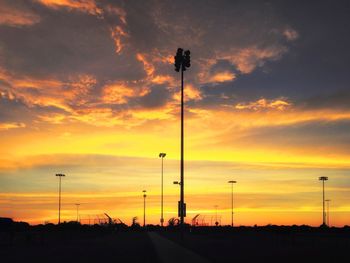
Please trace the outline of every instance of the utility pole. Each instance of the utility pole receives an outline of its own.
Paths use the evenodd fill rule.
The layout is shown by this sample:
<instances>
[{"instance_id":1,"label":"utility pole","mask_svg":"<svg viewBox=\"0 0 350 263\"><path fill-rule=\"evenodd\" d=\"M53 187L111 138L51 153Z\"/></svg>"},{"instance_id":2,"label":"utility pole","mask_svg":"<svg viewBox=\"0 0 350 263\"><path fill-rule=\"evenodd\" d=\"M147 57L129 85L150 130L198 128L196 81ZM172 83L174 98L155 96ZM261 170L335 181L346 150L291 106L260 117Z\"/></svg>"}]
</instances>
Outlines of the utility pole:
<instances>
[{"instance_id":1,"label":"utility pole","mask_svg":"<svg viewBox=\"0 0 350 263\"><path fill-rule=\"evenodd\" d=\"M190 61L190 50L186 50L184 53L182 48L178 48L175 58L175 71L177 72L181 71L181 146L180 177L180 198L179 207L180 225L184 226L184 218L186 215L186 205L184 201L184 87L183 72L191 66Z\"/></svg>"},{"instance_id":2,"label":"utility pole","mask_svg":"<svg viewBox=\"0 0 350 263\"><path fill-rule=\"evenodd\" d=\"M57 174L55 175L59 177L59 207L58 220L58 224L60 224L60 220L61 206L61 178L66 176L63 174Z\"/></svg>"},{"instance_id":3,"label":"utility pole","mask_svg":"<svg viewBox=\"0 0 350 263\"><path fill-rule=\"evenodd\" d=\"M164 223L163 210L163 160L166 155L166 153L160 153L159 156L161 159L161 216L160 221L162 228Z\"/></svg>"}]
</instances>

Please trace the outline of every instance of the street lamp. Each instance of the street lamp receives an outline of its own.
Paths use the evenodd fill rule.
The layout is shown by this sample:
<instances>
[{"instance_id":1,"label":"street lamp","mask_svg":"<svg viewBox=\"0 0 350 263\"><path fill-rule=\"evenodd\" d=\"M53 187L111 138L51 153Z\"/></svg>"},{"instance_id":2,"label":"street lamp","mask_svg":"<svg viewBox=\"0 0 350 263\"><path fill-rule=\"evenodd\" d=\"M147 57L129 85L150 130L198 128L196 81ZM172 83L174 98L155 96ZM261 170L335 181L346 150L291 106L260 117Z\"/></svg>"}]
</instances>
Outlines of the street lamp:
<instances>
[{"instance_id":1,"label":"street lamp","mask_svg":"<svg viewBox=\"0 0 350 263\"><path fill-rule=\"evenodd\" d=\"M324 182L328 180L328 177L324 176L318 178L320 179L318 180L322 181L323 189L323 214L322 219L323 217L323 222L322 226L326 226L325 220L326 222L325 207L325 193Z\"/></svg>"},{"instance_id":2,"label":"street lamp","mask_svg":"<svg viewBox=\"0 0 350 263\"><path fill-rule=\"evenodd\" d=\"M144 208L143 223L144 228L146 224L146 198L147 194L146 196L146 190L143 190L144 195L143 193L144 203Z\"/></svg>"},{"instance_id":3,"label":"street lamp","mask_svg":"<svg viewBox=\"0 0 350 263\"><path fill-rule=\"evenodd\" d=\"M60 220L61 206L61 178L65 176L64 174L57 174L55 175L59 177L59 211L58 220L58 224L60 224Z\"/></svg>"},{"instance_id":4,"label":"street lamp","mask_svg":"<svg viewBox=\"0 0 350 263\"><path fill-rule=\"evenodd\" d=\"M213 206L215 207L215 226L218 226L219 223L217 217L217 213L218 205Z\"/></svg>"},{"instance_id":5,"label":"street lamp","mask_svg":"<svg viewBox=\"0 0 350 263\"><path fill-rule=\"evenodd\" d=\"M326 199L325 202L327 202L327 223L328 227L330 227L329 218L329 203L331 200L330 199Z\"/></svg>"},{"instance_id":6,"label":"street lamp","mask_svg":"<svg viewBox=\"0 0 350 263\"><path fill-rule=\"evenodd\" d=\"M177 72L181 71L181 151L180 174L180 179L181 183L179 208L180 221L180 225L184 225L184 218L186 215L186 206L184 202L184 89L183 72L188 68L191 66L190 61L190 51L188 50L184 51L182 48L178 48L177 51L175 58L174 56L175 61L174 66L175 64L175 71Z\"/></svg>"},{"instance_id":7,"label":"street lamp","mask_svg":"<svg viewBox=\"0 0 350 263\"><path fill-rule=\"evenodd\" d=\"M163 212L163 160L166 155L166 153L159 153L159 158L161 158L161 216L160 221L162 228L163 226L164 221Z\"/></svg>"},{"instance_id":8,"label":"street lamp","mask_svg":"<svg viewBox=\"0 0 350 263\"><path fill-rule=\"evenodd\" d=\"M227 182L231 184L231 227L233 227L233 184L237 183L237 181L234 181L232 180Z\"/></svg>"},{"instance_id":9,"label":"street lamp","mask_svg":"<svg viewBox=\"0 0 350 263\"><path fill-rule=\"evenodd\" d=\"M79 208L80 204L78 203L74 204L76 205L76 214L77 218L76 221L78 224L79 220Z\"/></svg>"}]
</instances>

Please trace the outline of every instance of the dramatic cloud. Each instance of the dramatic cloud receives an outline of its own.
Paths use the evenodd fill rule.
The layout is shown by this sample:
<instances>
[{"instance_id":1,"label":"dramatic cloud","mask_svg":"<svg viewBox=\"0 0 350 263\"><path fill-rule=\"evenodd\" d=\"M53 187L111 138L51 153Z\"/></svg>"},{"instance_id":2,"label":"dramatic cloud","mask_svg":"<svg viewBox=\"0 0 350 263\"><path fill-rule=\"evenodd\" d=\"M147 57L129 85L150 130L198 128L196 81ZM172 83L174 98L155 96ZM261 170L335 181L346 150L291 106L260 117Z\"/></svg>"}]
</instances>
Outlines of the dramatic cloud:
<instances>
[{"instance_id":1,"label":"dramatic cloud","mask_svg":"<svg viewBox=\"0 0 350 263\"><path fill-rule=\"evenodd\" d=\"M43 18L34 22L30 28L19 29L0 28L0 35L11 35L1 41L0 56L2 71L1 79L7 86L2 88L31 107L36 106L53 106L66 111L65 115L53 113L39 115L41 121L60 123L65 120L92 120L91 116L102 116L108 126L118 118L126 115L133 116L132 111L139 113L140 107L154 105L175 108L180 99L176 88L179 83L173 71L173 53L178 44L186 43L194 52L193 66L190 70L185 91L186 100L195 102L211 96L201 86L222 83L234 83L242 75L249 74L269 61L279 60L289 50L282 37L295 41L297 33L292 27L279 24L277 16L265 25L258 25L254 19L245 25L247 29L238 28L236 22L243 21L248 17L261 18L260 12L244 13L241 18L237 17L232 21L223 16L218 16L213 12L216 8L213 2L200 11L189 7L189 14L182 14L178 19L178 23L171 22L169 12L178 12L182 5L156 1L147 4L139 3L125 3L104 2L98 3L92 0L72 1L41 0L21 5L29 9L36 10L37 16ZM215 21L222 25L219 32L214 28L205 26L203 17L207 17L206 22L212 25ZM259 34L248 36L248 31L255 27L260 28L267 35ZM244 11L245 5L240 4L234 8ZM234 11L228 8L226 16ZM129 107L114 107L125 104ZM15 12L15 8L5 7ZM211 41L216 34L216 42ZM170 41L170 36L174 37L174 42ZM186 23L193 23L189 28ZM155 103L157 99L164 102ZM230 33L233 38L227 38ZM122 118L116 123L122 123ZM210 52L205 52L210 47ZM136 97L139 104L135 103Z\"/></svg>"},{"instance_id":2,"label":"dramatic cloud","mask_svg":"<svg viewBox=\"0 0 350 263\"><path fill-rule=\"evenodd\" d=\"M184 72L186 168L193 205L188 211L212 211L198 197L200 193L212 194L226 212L222 183L239 176L242 201L241 211L283 210L283 206L303 212L303 201L312 212L320 208L313 200L318 190L314 188L307 192L304 179L310 185L321 173L338 179L333 192L341 202L334 207L343 212L349 211L347 200L340 192L341 185L348 187L350 96L348 91L350 80L348 70L350 38L346 29L350 27L347 8L343 4L333 5L320 1L317 5L292 1L235 1L217 0L191 1L151 0L147 1L77 0L2 0L0 5L0 131L2 138L0 152L1 183L14 195L16 212L40 201L32 195L36 191L43 196L42 212L34 209L35 218L54 218L51 198L54 185L48 175L62 169L70 173L71 198L85 198L89 191L97 190L96 197L102 200L91 206L89 212L115 202L124 195L130 197L130 201L122 200L131 208L124 213L126 218L134 213L140 179L156 193L159 181L157 177L159 164L156 152L167 151L170 185L172 180L178 180L180 94L181 74L174 71L174 55L178 47L191 50L191 67ZM177 190L171 188L169 198L176 205ZM298 206L290 201L292 196L301 194ZM44 194L42 179L53 188ZM155 193L150 205L155 209L157 202ZM255 203L256 199L272 202L268 208L263 202ZM25 211L22 218L30 218L30 212ZM176 212L169 204L169 216ZM245 214L243 222L249 222L249 215ZM252 182L260 182L258 189ZM74 197L73 189L80 189ZM68 208L64 215L70 217ZM31 185L34 180L41 183Z\"/></svg>"}]
</instances>

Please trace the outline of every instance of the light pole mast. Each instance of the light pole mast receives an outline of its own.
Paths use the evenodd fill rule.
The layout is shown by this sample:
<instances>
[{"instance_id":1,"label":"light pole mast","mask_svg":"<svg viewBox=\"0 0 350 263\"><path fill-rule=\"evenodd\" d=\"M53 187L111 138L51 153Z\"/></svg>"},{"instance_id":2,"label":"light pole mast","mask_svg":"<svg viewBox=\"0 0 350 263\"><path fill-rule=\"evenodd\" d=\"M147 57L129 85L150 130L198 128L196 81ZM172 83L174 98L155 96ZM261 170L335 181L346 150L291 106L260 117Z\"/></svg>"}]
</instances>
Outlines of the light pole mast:
<instances>
[{"instance_id":1,"label":"light pole mast","mask_svg":"<svg viewBox=\"0 0 350 263\"><path fill-rule=\"evenodd\" d=\"M163 210L163 160L166 155L166 153L160 153L159 156L161 159L161 216L160 221L162 228L164 223Z\"/></svg>"},{"instance_id":2,"label":"light pole mast","mask_svg":"<svg viewBox=\"0 0 350 263\"><path fill-rule=\"evenodd\" d=\"M78 203L74 204L76 205L76 221L78 224L79 220L79 208L80 204Z\"/></svg>"},{"instance_id":3,"label":"light pole mast","mask_svg":"<svg viewBox=\"0 0 350 263\"><path fill-rule=\"evenodd\" d=\"M231 184L231 227L233 227L233 184L238 182L236 181L230 180L232 181L229 181L227 182Z\"/></svg>"},{"instance_id":4,"label":"light pole mast","mask_svg":"<svg viewBox=\"0 0 350 263\"><path fill-rule=\"evenodd\" d=\"M175 60L175 71L178 72L181 70L181 150L180 173L180 196L179 209L180 221L180 225L184 225L184 218L186 215L186 206L184 200L184 88L183 73L186 69L190 67L190 51L188 50L187 49L184 53L182 48L178 48L176 55L174 58Z\"/></svg>"},{"instance_id":5,"label":"light pole mast","mask_svg":"<svg viewBox=\"0 0 350 263\"><path fill-rule=\"evenodd\" d=\"M185 67L181 66L181 155L180 174L180 179L181 183L180 188L180 205L181 209L180 216L180 224L183 225L184 223L184 96L183 77L184 68Z\"/></svg>"},{"instance_id":6,"label":"light pole mast","mask_svg":"<svg viewBox=\"0 0 350 263\"><path fill-rule=\"evenodd\" d=\"M145 227L146 223L146 195L147 197L146 192L146 190L143 190L144 195L143 193L144 203L144 208L143 223L143 227Z\"/></svg>"},{"instance_id":7,"label":"light pole mast","mask_svg":"<svg viewBox=\"0 0 350 263\"><path fill-rule=\"evenodd\" d=\"M58 224L60 224L60 220L61 206L61 178L65 176L64 174L57 174L55 175L59 177L59 207L58 220Z\"/></svg>"},{"instance_id":8,"label":"light pole mast","mask_svg":"<svg viewBox=\"0 0 350 263\"><path fill-rule=\"evenodd\" d=\"M323 212L322 217L323 221L322 226L326 226L326 221L325 206L325 189L324 185L326 180L327 182L328 178L328 177L323 176L318 178L320 179L318 180L322 181L323 197L322 199L323 203L322 201L323 205Z\"/></svg>"}]
</instances>

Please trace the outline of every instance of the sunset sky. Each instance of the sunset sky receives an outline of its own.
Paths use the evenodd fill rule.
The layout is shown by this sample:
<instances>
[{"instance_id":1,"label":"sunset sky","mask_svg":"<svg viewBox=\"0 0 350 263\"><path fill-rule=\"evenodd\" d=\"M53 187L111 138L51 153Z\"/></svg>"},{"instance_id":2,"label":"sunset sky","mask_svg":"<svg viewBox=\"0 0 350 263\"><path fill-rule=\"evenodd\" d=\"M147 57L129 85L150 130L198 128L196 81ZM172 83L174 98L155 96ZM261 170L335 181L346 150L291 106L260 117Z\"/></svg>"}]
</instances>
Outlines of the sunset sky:
<instances>
[{"instance_id":1,"label":"sunset sky","mask_svg":"<svg viewBox=\"0 0 350 263\"><path fill-rule=\"evenodd\" d=\"M174 71L174 56L178 47L191 50L191 68L185 72L185 198L188 222L197 214L205 215L208 224L217 211L222 224L231 224L231 188L227 181L236 180L234 187L235 225L304 224L319 226L322 222L322 185L318 177L327 175L326 198L330 200L330 224L337 226L350 225L350 34L349 1L296 1L150 0L146 1L126 0L0 0L0 216L36 224L47 222L58 223L58 180L55 173L63 173L67 176L62 179L62 221L76 220L76 203L80 203L80 216L82 220L106 213L129 224L135 215L142 224L143 210L142 190L147 190L147 223L159 224L160 212L160 181L161 161L157 154L165 152L164 166L165 220L177 215L179 187L172 182L180 179L179 159L180 155L180 74Z\"/></svg>"}]
</instances>

